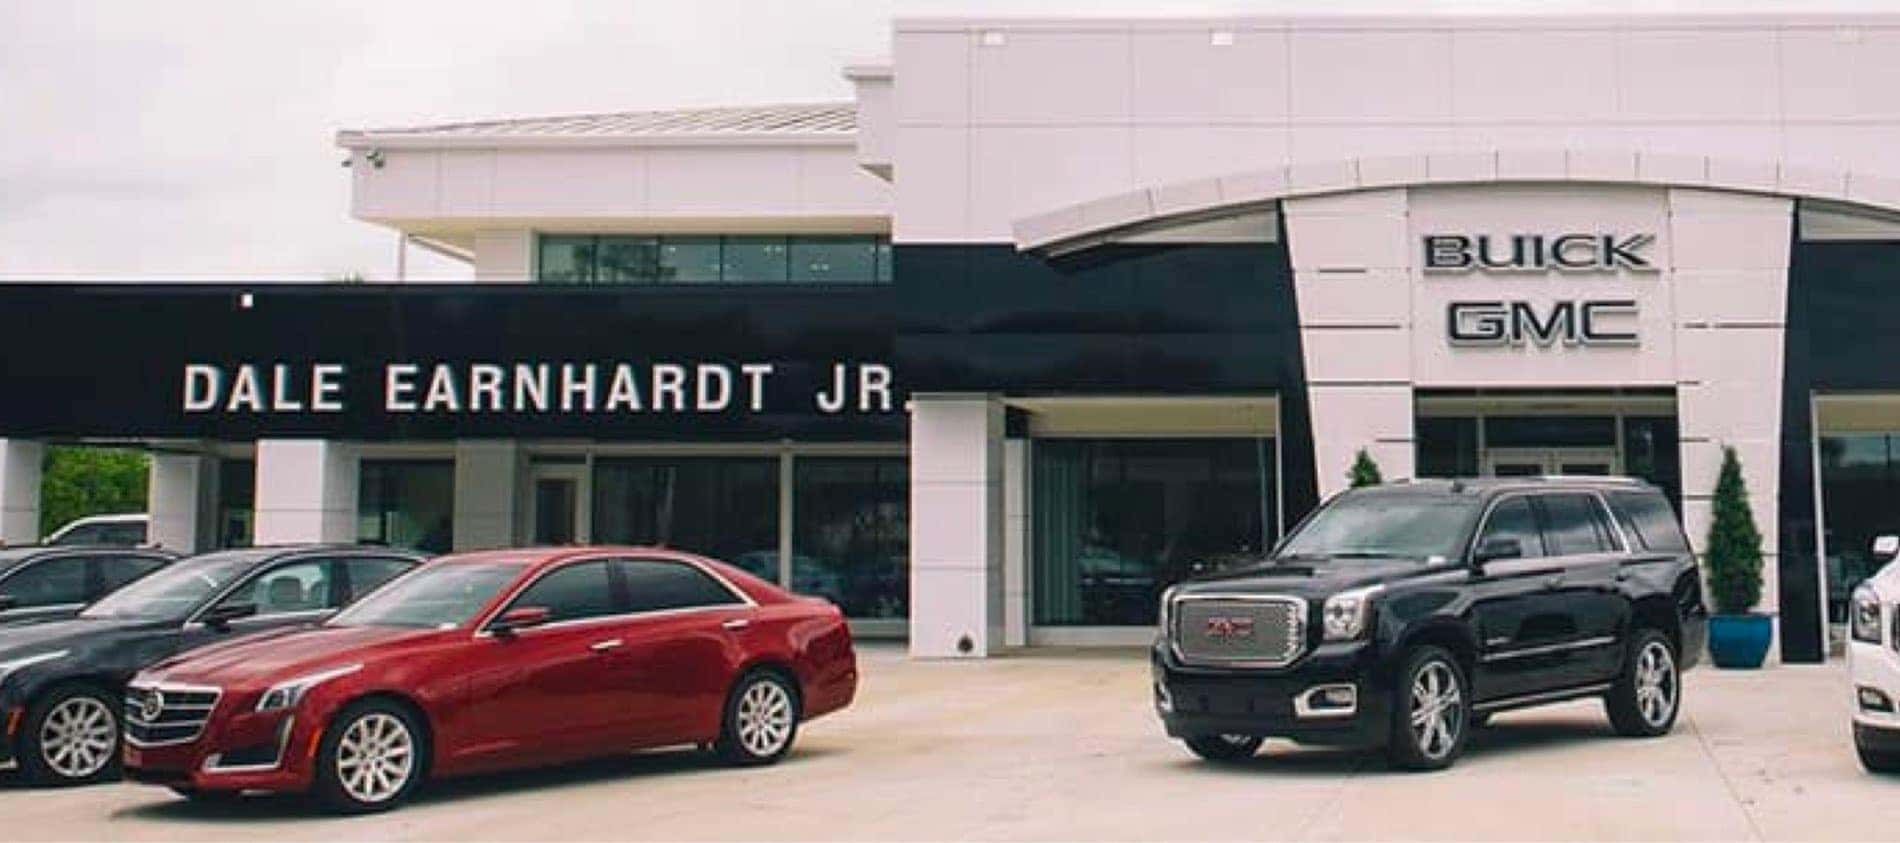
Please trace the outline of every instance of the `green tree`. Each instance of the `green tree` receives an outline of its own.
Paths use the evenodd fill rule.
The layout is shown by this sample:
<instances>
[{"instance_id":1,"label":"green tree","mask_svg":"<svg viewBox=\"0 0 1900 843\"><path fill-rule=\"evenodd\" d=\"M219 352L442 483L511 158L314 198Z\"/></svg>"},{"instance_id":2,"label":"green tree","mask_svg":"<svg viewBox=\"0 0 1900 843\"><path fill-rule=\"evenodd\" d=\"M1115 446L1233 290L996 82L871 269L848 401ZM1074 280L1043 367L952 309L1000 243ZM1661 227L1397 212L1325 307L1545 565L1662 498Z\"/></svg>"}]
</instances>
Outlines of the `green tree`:
<instances>
[{"instance_id":1,"label":"green tree","mask_svg":"<svg viewBox=\"0 0 1900 843\"><path fill-rule=\"evenodd\" d=\"M45 535L74 519L91 515L146 511L149 457L143 451L94 447L53 446L46 449L42 466L40 534Z\"/></svg>"},{"instance_id":2,"label":"green tree","mask_svg":"<svg viewBox=\"0 0 1900 843\"><path fill-rule=\"evenodd\" d=\"M1738 457L1733 447L1726 447L1712 503L1713 515L1707 539L1707 560L1710 592L1719 614L1745 614L1753 608L1761 596L1762 537L1752 515Z\"/></svg>"},{"instance_id":3,"label":"green tree","mask_svg":"<svg viewBox=\"0 0 1900 843\"><path fill-rule=\"evenodd\" d=\"M1354 461L1347 475L1351 488L1381 484L1383 480L1378 464L1372 459L1366 449L1361 448L1357 453Z\"/></svg>"}]
</instances>

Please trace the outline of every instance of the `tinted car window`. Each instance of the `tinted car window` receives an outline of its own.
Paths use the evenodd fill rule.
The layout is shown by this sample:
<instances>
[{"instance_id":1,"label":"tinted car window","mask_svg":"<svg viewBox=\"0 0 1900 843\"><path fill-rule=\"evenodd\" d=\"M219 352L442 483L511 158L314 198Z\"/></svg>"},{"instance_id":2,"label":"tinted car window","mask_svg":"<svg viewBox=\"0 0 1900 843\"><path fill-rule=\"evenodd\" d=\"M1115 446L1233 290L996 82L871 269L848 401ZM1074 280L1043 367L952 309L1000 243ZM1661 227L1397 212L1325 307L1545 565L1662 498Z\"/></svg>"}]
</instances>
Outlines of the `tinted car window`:
<instances>
[{"instance_id":1,"label":"tinted car window","mask_svg":"<svg viewBox=\"0 0 1900 843\"><path fill-rule=\"evenodd\" d=\"M513 601L511 607L541 607L549 610L551 622L590 618L620 613L610 586L607 562L595 561L568 565L543 576Z\"/></svg>"},{"instance_id":2,"label":"tinted car window","mask_svg":"<svg viewBox=\"0 0 1900 843\"><path fill-rule=\"evenodd\" d=\"M88 594L86 573L87 561L85 557L65 557L37 561L28 564L0 582L0 594L13 598L16 608L26 608L86 603Z\"/></svg>"},{"instance_id":3,"label":"tinted car window","mask_svg":"<svg viewBox=\"0 0 1900 843\"><path fill-rule=\"evenodd\" d=\"M140 579L164 566L164 560L153 557L131 556L107 556L98 558L100 577L104 593L110 593L129 583Z\"/></svg>"},{"instance_id":4,"label":"tinted car window","mask_svg":"<svg viewBox=\"0 0 1900 843\"><path fill-rule=\"evenodd\" d=\"M119 546L132 546L142 544L146 541L146 527L142 524L132 523L102 525L98 538L94 541L100 544Z\"/></svg>"},{"instance_id":5,"label":"tinted car window","mask_svg":"<svg viewBox=\"0 0 1900 843\"><path fill-rule=\"evenodd\" d=\"M332 626L394 626L424 628L452 628L467 622L520 574L522 565L515 563L486 564L462 563L427 567L365 597L330 620Z\"/></svg>"},{"instance_id":6,"label":"tinted car window","mask_svg":"<svg viewBox=\"0 0 1900 843\"><path fill-rule=\"evenodd\" d=\"M626 587L633 611L649 611L737 604L743 602L728 589L694 566L676 562L657 560L615 560Z\"/></svg>"},{"instance_id":7,"label":"tinted car window","mask_svg":"<svg viewBox=\"0 0 1900 843\"><path fill-rule=\"evenodd\" d=\"M1539 496L1546 517L1545 534L1551 554L1560 556L1608 552L1616 548L1598 503L1592 494L1551 494Z\"/></svg>"},{"instance_id":8,"label":"tinted car window","mask_svg":"<svg viewBox=\"0 0 1900 843\"><path fill-rule=\"evenodd\" d=\"M1480 548L1494 539L1515 539L1520 543L1523 558L1543 557L1546 553L1543 540L1539 533L1528 497L1517 496L1504 499L1492 509L1479 542Z\"/></svg>"},{"instance_id":9,"label":"tinted car window","mask_svg":"<svg viewBox=\"0 0 1900 843\"><path fill-rule=\"evenodd\" d=\"M340 597L340 601L346 604L373 591L390 580L412 569L415 563L404 559L379 557L348 558L340 562L347 572L347 592Z\"/></svg>"},{"instance_id":10,"label":"tinted car window","mask_svg":"<svg viewBox=\"0 0 1900 843\"><path fill-rule=\"evenodd\" d=\"M255 605L257 617L323 610L337 607L332 604L330 582L330 562L324 559L291 563L273 568L243 584L220 601L218 606Z\"/></svg>"},{"instance_id":11,"label":"tinted car window","mask_svg":"<svg viewBox=\"0 0 1900 843\"><path fill-rule=\"evenodd\" d=\"M1635 492L1611 493L1610 500L1624 527L1643 549L1663 552L1687 552L1688 545L1673 509L1660 494Z\"/></svg>"}]
</instances>

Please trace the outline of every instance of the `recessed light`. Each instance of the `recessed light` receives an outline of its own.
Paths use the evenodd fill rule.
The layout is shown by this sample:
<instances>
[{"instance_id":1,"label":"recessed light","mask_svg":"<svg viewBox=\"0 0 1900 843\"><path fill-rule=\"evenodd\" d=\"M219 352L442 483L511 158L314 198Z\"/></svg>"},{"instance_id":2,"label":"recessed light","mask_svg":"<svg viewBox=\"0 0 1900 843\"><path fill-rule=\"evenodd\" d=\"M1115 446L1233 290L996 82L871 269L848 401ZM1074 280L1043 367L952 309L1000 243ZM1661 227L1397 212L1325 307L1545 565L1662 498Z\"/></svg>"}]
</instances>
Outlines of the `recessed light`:
<instances>
[{"instance_id":1,"label":"recessed light","mask_svg":"<svg viewBox=\"0 0 1900 843\"><path fill-rule=\"evenodd\" d=\"M1235 42L1235 33L1231 31L1217 30L1210 33L1210 45L1217 47L1226 47L1233 46Z\"/></svg>"}]
</instances>

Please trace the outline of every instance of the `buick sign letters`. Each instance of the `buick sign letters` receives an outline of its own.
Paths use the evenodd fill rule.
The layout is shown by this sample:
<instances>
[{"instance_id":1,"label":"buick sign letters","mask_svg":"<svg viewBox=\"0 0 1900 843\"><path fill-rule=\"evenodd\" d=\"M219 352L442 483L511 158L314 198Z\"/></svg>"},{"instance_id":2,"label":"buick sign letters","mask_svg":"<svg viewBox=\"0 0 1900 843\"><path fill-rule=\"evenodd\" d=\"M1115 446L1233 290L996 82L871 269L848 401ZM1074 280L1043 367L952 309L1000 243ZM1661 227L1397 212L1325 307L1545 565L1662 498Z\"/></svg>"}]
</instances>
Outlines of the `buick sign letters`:
<instances>
[{"instance_id":1,"label":"buick sign letters","mask_svg":"<svg viewBox=\"0 0 1900 843\"><path fill-rule=\"evenodd\" d=\"M1657 239L1653 233L1595 233L1523 234L1500 235L1426 234L1421 238L1423 271L1429 275L1493 275L1522 278L1557 273L1566 276L1585 273L1654 275L1660 271L1647 252ZM1541 347L1632 346L1640 342L1634 327L1640 312L1634 298L1559 300L1544 305L1528 300L1500 299L1451 301L1445 310L1448 339L1453 346Z\"/></svg>"}]
</instances>

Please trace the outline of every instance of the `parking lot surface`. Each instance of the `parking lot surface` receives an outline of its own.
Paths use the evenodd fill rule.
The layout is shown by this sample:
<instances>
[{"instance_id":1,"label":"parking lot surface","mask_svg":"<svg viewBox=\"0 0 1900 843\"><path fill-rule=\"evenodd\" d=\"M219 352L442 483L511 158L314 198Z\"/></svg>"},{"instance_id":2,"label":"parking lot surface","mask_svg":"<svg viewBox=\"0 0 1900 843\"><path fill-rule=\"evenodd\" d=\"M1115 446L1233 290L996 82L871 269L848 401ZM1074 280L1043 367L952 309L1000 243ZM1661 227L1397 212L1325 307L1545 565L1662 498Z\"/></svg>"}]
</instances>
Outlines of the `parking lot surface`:
<instances>
[{"instance_id":1,"label":"parking lot surface","mask_svg":"<svg viewBox=\"0 0 1900 843\"><path fill-rule=\"evenodd\" d=\"M1671 736L1645 741L1615 738L1595 701L1500 715L1450 771L1426 774L1388 773L1378 757L1273 742L1251 763L1226 768L1204 764L1164 737L1150 708L1146 663L1134 651L1046 652L980 662L910 662L897 648L867 647L860 654L865 681L854 708L808 725L792 755L775 768L735 770L694 752L649 753L557 769L435 784L402 811L363 818L329 818L296 799L260 796L234 805L191 805L160 789L121 784L49 792L0 781L0 838L12 840L965 840L1565 839L1584 840L1892 839L1900 823L1900 779L1865 775L1853 756L1840 666L1777 667L1758 672L1693 671L1686 676L1684 716Z\"/></svg>"}]
</instances>

